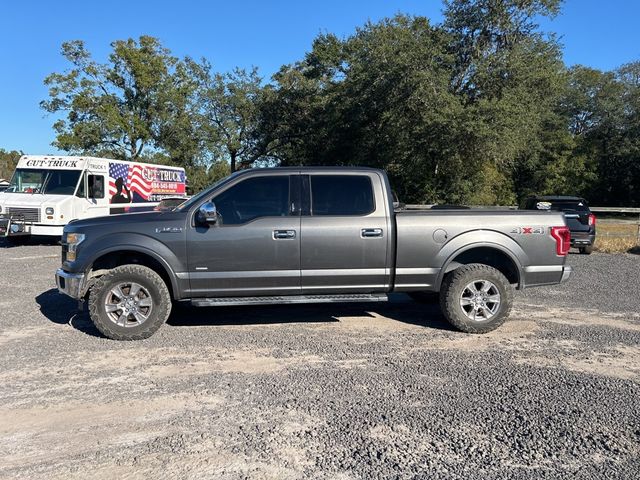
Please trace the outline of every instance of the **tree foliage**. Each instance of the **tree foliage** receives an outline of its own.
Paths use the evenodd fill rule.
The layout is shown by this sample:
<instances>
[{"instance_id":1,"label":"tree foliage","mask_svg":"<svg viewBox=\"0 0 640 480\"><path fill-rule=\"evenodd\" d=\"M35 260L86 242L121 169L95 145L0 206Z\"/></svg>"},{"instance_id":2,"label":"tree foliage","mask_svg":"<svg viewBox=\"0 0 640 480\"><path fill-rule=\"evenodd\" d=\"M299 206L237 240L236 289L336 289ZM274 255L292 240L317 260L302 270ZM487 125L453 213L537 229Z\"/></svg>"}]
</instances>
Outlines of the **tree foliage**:
<instances>
[{"instance_id":1,"label":"tree foliage","mask_svg":"<svg viewBox=\"0 0 640 480\"><path fill-rule=\"evenodd\" d=\"M73 68L63 73L53 73L45 79L50 98L40 103L42 108L50 113L67 115L53 123L57 136L54 146L67 152L102 154L133 160L140 158L143 154L163 150L183 163L189 163L199 152L199 143L194 123L190 120L195 84L187 64L174 57L154 37L144 36L137 40L116 41L112 43L112 52L106 65L94 61L82 41L65 42L61 52Z\"/></svg>"},{"instance_id":2,"label":"tree foliage","mask_svg":"<svg viewBox=\"0 0 640 480\"><path fill-rule=\"evenodd\" d=\"M19 160L23 153L19 151L10 151L0 148L0 179L9 180L11 177Z\"/></svg>"},{"instance_id":3,"label":"tree foliage","mask_svg":"<svg viewBox=\"0 0 640 480\"><path fill-rule=\"evenodd\" d=\"M41 106L56 116L56 146L61 150L173 163L185 166L196 190L228 171L262 165L362 165L386 169L398 194L405 202L489 204L513 204L531 193L586 195L593 203L640 205L640 62L632 62L610 73L582 66L565 67L557 38L540 30L535 19L558 15L562 0L444 0L444 22L435 25L423 17L404 15L367 23L343 39L329 33L319 34L303 58L283 67L267 83L255 69L216 73L207 60L177 59L153 37L114 42L107 64L96 63L80 40L63 44L63 53L72 69L46 77L51 96Z\"/></svg>"},{"instance_id":4,"label":"tree foliage","mask_svg":"<svg viewBox=\"0 0 640 480\"><path fill-rule=\"evenodd\" d=\"M206 145L217 159L228 161L231 172L251 166L262 154L255 135L262 91L261 79L255 67L249 71L237 68L228 73L212 73L209 63L204 62L196 67L198 73L199 87L197 94L198 111Z\"/></svg>"}]
</instances>

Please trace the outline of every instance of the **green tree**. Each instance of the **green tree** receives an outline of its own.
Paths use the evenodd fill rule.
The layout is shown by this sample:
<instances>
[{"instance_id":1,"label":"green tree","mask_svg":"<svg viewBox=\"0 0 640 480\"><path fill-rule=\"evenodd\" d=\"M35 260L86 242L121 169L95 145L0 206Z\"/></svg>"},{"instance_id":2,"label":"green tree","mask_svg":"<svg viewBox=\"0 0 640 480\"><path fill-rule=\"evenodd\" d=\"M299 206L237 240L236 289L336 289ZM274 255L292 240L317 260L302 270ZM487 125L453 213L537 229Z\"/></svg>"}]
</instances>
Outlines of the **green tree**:
<instances>
[{"instance_id":1,"label":"green tree","mask_svg":"<svg viewBox=\"0 0 640 480\"><path fill-rule=\"evenodd\" d=\"M612 72L602 72L586 67L579 66L571 69L570 93L567 98L565 107L567 111L569 127L576 140L575 157L586 158L594 181L584 191L593 201L607 205L640 205L640 62L632 62Z\"/></svg>"},{"instance_id":2,"label":"green tree","mask_svg":"<svg viewBox=\"0 0 640 480\"><path fill-rule=\"evenodd\" d=\"M193 68L199 72L198 108L200 123L206 146L216 160L225 160L229 162L231 172L249 167L265 153L256 135L262 90L261 79L256 68L248 70L237 68L228 73L213 73L210 66L206 61Z\"/></svg>"},{"instance_id":3,"label":"green tree","mask_svg":"<svg viewBox=\"0 0 640 480\"><path fill-rule=\"evenodd\" d=\"M65 115L53 124L57 135L53 146L72 153L107 155L132 160L140 158L145 153L164 150L179 164L189 164L201 151L196 132L198 128L191 123L193 98L196 85L188 65L174 57L155 37L141 36L138 41L132 39L112 42L112 52L106 65L94 61L82 41L64 42L61 53L71 63L72 69L62 73L53 73L44 80L49 89L49 99L41 102L43 110L56 115Z\"/></svg>"},{"instance_id":4,"label":"green tree","mask_svg":"<svg viewBox=\"0 0 640 480\"><path fill-rule=\"evenodd\" d=\"M0 179L4 179L9 180L13 173L20 158L23 154L22 152L14 150L10 151L0 148Z\"/></svg>"},{"instance_id":5,"label":"green tree","mask_svg":"<svg viewBox=\"0 0 640 480\"><path fill-rule=\"evenodd\" d=\"M551 124L564 128L557 106L566 80L558 43L538 33L534 21L536 14L554 14L558 2L493 0L487 2L449 1L444 25L432 25L426 18L401 15L374 24L370 22L343 41L332 35L320 35L302 61L284 67L274 76L275 86L266 93L260 130L264 132L275 156L284 164L367 165L386 168L399 194L407 202L515 203L520 183L516 175L518 164L530 164L532 171L543 162L546 151L554 151L556 138L541 135Z\"/></svg>"}]
</instances>

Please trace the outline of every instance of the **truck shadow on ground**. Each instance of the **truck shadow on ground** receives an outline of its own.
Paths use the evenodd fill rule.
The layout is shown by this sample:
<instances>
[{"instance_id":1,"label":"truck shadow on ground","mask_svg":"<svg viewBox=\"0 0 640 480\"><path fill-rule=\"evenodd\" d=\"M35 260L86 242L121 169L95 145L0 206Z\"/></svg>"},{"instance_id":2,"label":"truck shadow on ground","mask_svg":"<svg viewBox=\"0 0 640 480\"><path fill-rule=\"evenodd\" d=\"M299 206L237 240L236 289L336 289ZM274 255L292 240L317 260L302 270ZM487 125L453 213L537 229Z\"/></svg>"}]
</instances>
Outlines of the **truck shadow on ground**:
<instances>
[{"instance_id":1,"label":"truck shadow on ground","mask_svg":"<svg viewBox=\"0 0 640 480\"><path fill-rule=\"evenodd\" d=\"M455 331L444 318L437 304L424 304L415 302L404 294L393 294L389 302L369 303L337 303L294 305L274 305L219 307L193 307L186 305L175 305L167 323L173 327L217 326L254 326L275 324L312 323L338 323L342 317L350 317L371 318L382 317L398 322L440 330ZM84 310L78 310L77 302L72 299L58 293L57 289L50 289L36 297L41 313L52 322L60 325L67 324L86 334L102 338L102 334L96 329L90 319L85 305Z\"/></svg>"},{"instance_id":2,"label":"truck shadow on ground","mask_svg":"<svg viewBox=\"0 0 640 480\"><path fill-rule=\"evenodd\" d=\"M60 236L35 236L33 237L24 237L26 238L13 237L11 240L6 237L0 237L0 248L12 248L28 246L54 246L60 244Z\"/></svg>"}]
</instances>

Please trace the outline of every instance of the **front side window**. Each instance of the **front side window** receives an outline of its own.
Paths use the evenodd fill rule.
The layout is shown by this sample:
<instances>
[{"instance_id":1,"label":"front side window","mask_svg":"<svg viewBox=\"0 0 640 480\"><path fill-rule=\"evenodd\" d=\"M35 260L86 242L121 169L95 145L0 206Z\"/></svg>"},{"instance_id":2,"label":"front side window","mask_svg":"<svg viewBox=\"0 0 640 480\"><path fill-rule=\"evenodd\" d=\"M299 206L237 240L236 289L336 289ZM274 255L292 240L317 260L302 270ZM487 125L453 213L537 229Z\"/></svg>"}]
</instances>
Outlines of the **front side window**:
<instances>
[{"instance_id":1,"label":"front side window","mask_svg":"<svg viewBox=\"0 0 640 480\"><path fill-rule=\"evenodd\" d=\"M312 175L310 178L312 215L319 216L366 215L374 211L374 196L371 182L369 176L359 175Z\"/></svg>"},{"instance_id":2,"label":"front side window","mask_svg":"<svg viewBox=\"0 0 640 480\"><path fill-rule=\"evenodd\" d=\"M104 179L104 175L88 175L88 182L89 196L90 198L101 199L105 197Z\"/></svg>"},{"instance_id":3,"label":"front side window","mask_svg":"<svg viewBox=\"0 0 640 480\"><path fill-rule=\"evenodd\" d=\"M260 217L275 216L289 216L289 176L265 176L265 177L249 178L231 187L213 198L222 225L236 225L246 223Z\"/></svg>"}]
</instances>

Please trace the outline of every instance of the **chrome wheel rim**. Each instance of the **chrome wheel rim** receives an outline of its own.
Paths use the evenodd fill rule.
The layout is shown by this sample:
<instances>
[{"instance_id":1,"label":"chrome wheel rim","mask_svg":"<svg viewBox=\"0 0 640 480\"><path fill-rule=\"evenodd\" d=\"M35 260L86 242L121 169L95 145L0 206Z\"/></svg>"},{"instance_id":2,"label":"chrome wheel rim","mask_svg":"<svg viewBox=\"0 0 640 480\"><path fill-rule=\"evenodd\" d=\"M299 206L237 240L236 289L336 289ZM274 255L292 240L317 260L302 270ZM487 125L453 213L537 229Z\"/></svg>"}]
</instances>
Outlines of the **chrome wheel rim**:
<instances>
[{"instance_id":1,"label":"chrome wheel rim","mask_svg":"<svg viewBox=\"0 0 640 480\"><path fill-rule=\"evenodd\" d=\"M460 306L465 315L471 320L476 322L487 321L496 315L500 307L501 298L499 290L495 284L487 280L476 280L465 286L460 295Z\"/></svg>"},{"instance_id":2,"label":"chrome wheel rim","mask_svg":"<svg viewBox=\"0 0 640 480\"><path fill-rule=\"evenodd\" d=\"M124 327L135 327L143 324L150 316L153 309L153 300L147 289L143 286L134 282L123 282L116 285L107 293L104 304L106 313L110 321L119 326Z\"/></svg>"}]
</instances>

